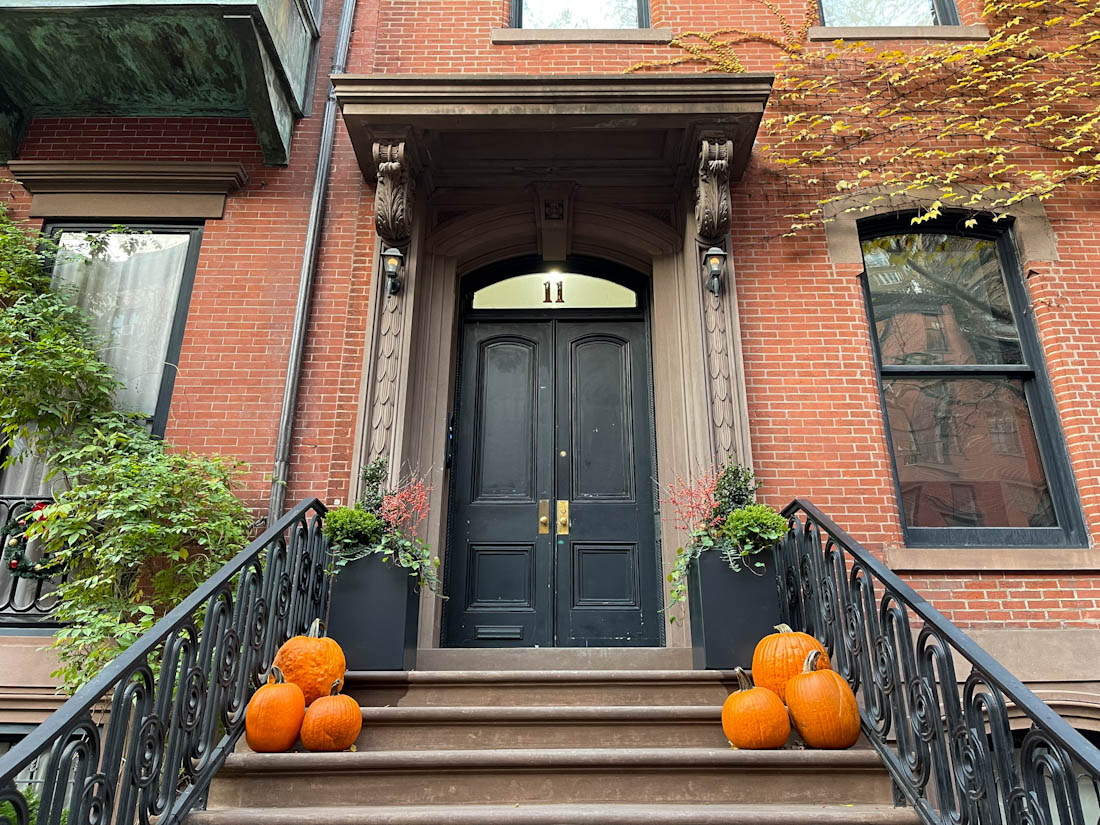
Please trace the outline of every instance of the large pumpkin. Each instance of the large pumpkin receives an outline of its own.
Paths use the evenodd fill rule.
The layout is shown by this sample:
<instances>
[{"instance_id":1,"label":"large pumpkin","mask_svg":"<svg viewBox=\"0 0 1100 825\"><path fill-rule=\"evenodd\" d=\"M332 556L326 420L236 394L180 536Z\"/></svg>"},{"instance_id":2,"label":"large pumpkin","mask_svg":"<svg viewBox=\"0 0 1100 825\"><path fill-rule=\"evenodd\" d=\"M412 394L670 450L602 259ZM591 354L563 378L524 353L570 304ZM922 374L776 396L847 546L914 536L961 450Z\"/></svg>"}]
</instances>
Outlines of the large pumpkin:
<instances>
[{"instance_id":1,"label":"large pumpkin","mask_svg":"<svg viewBox=\"0 0 1100 825\"><path fill-rule=\"evenodd\" d=\"M295 684L286 682L280 668L272 665L271 674L273 681L260 687L252 697L246 709L245 726L246 742L254 752L283 752L289 750L296 742L301 728L305 711L305 700L301 689Z\"/></svg>"},{"instance_id":2,"label":"large pumpkin","mask_svg":"<svg viewBox=\"0 0 1100 825\"><path fill-rule=\"evenodd\" d=\"M800 672L808 654L813 651L822 653L821 668L829 668L829 660L824 647L816 638L805 633L794 631L786 624L776 625L777 633L771 634L760 640L754 651L752 662L752 677L756 686L768 688L777 694L781 700L786 701L786 685L791 678Z\"/></svg>"},{"instance_id":3,"label":"large pumpkin","mask_svg":"<svg viewBox=\"0 0 1100 825\"><path fill-rule=\"evenodd\" d=\"M305 714L301 730L302 745L309 751L343 751L350 747L357 739L362 728L362 712L357 702L349 696L339 694L340 684L339 679L332 682L330 696L320 697L311 704Z\"/></svg>"},{"instance_id":4,"label":"large pumpkin","mask_svg":"<svg viewBox=\"0 0 1100 825\"><path fill-rule=\"evenodd\" d=\"M854 745L860 734L860 716L856 699L847 682L833 670L818 670L819 652L813 651L807 656L802 673L795 676L787 684L787 704L796 728L808 747L823 749L844 749Z\"/></svg>"},{"instance_id":5,"label":"large pumpkin","mask_svg":"<svg viewBox=\"0 0 1100 825\"><path fill-rule=\"evenodd\" d=\"M738 689L727 698L722 709L722 726L727 738L734 747L745 749L772 749L781 748L790 736L790 725L787 711L779 697L771 690L761 687L753 687L743 669L736 667L735 672L739 685Z\"/></svg>"},{"instance_id":6,"label":"large pumpkin","mask_svg":"<svg viewBox=\"0 0 1100 825\"><path fill-rule=\"evenodd\" d=\"M320 619L315 619L306 635L293 637L283 644L277 653L273 664L281 668L287 681L298 685L303 692L307 706L320 697L328 695L332 682L338 680L342 688L346 664L344 653L336 641L322 636Z\"/></svg>"}]
</instances>

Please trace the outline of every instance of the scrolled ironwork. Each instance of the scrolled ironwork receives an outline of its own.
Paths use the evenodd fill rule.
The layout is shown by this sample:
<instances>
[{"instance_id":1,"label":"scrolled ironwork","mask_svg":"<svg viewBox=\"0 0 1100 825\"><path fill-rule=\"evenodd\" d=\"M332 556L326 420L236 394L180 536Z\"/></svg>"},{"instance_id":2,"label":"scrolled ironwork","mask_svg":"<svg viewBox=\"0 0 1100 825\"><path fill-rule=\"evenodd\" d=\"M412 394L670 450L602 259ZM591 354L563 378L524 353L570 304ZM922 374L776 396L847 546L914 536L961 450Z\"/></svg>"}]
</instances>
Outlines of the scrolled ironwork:
<instances>
[{"instance_id":1,"label":"scrolled ironwork","mask_svg":"<svg viewBox=\"0 0 1100 825\"><path fill-rule=\"evenodd\" d=\"M37 505L45 505L53 502L51 498L30 496L0 496L0 534L3 544L0 555L6 561L0 568L0 626L55 625L51 614L56 601L54 594L57 584L63 579L61 575L47 577L27 578L13 574L6 563L15 556L14 551L32 558L37 558L37 548L27 541L22 527Z\"/></svg>"},{"instance_id":2,"label":"scrolled ironwork","mask_svg":"<svg viewBox=\"0 0 1100 825\"><path fill-rule=\"evenodd\" d=\"M864 734L887 766L898 792L927 825L1097 825L1086 818L1081 789L1092 804L1100 807L1100 751L874 556L809 502L796 499L782 511L792 529L775 548L777 586L784 622L817 637L828 649L833 667L849 682L859 699Z\"/></svg>"},{"instance_id":3,"label":"scrolled ironwork","mask_svg":"<svg viewBox=\"0 0 1100 825\"><path fill-rule=\"evenodd\" d=\"M176 825L205 798L210 782L244 731L244 712L249 696L266 672L280 644L326 613L331 550L322 532L325 506L315 499L301 502L155 625L0 760L0 803L11 803L15 820L0 813L0 825L29 825L27 800L13 779L31 763L38 761L42 788L36 825L86 825Z\"/></svg>"}]
</instances>

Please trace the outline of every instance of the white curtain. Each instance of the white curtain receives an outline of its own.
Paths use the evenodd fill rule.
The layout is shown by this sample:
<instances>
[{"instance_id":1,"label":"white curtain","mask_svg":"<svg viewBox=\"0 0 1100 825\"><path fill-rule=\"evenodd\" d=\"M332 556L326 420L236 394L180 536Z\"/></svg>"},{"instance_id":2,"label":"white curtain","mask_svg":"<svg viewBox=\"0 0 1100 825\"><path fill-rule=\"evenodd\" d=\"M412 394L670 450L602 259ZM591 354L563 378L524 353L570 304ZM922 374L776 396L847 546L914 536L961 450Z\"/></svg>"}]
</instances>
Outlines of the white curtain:
<instances>
[{"instance_id":1,"label":"white curtain","mask_svg":"<svg viewBox=\"0 0 1100 825\"><path fill-rule=\"evenodd\" d=\"M86 311L93 329L104 344L99 356L115 369L116 375L124 385L115 398L120 409L152 416L155 411L191 235L184 233L119 233L106 236L103 246L94 252L86 232L62 232L59 252L53 275L54 288L71 290L74 301ZM50 493L53 483L43 483L44 464L35 457L28 456L0 473L0 496L33 496Z\"/></svg>"}]
</instances>

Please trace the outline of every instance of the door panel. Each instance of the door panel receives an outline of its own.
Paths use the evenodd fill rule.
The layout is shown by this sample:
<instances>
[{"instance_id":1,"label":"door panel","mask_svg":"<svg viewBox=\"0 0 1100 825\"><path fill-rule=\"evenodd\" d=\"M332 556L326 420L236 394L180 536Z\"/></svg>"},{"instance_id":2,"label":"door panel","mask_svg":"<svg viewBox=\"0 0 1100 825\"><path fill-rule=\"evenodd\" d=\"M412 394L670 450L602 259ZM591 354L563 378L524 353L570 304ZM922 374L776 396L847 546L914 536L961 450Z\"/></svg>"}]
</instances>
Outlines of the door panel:
<instances>
[{"instance_id":1,"label":"door panel","mask_svg":"<svg viewBox=\"0 0 1100 825\"><path fill-rule=\"evenodd\" d=\"M648 345L643 321L566 321L468 322L464 328L452 485L453 491L443 643L450 646L659 645L657 552L651 461L651 432ZM556 524L557 500L570 508L566 532ZM551 517L543 533L539 529L539 500Z\"/></svg>"},{"instance_id":2,"label":"door panel","mask_svg":"<svg viewBox=\"0 0 1100 825\"><path fill-rule=\"evenodd\" d=\"M638 646L659 644L655 515L650 465L651 445L648 348L643 321L567 322L556 323L556 490L558 499L568 499L571 519L568 535L556 535L556 643L561 646Z\"/></svg>"},{"instance_id":3,"label":"door panel","mask_svg":"<svg viewBox=\"0 0 1100 825\"><path fill-rule=\"evenodd\" d=\"M551 499L552 404L551 399L553 350L550 324L472 323L464 328L455 455L451 481L453 494L443 635L445 644L457 646L547 646L552 644L551 535L538 534L538 499Z\"/></svg>"}]
</instances>

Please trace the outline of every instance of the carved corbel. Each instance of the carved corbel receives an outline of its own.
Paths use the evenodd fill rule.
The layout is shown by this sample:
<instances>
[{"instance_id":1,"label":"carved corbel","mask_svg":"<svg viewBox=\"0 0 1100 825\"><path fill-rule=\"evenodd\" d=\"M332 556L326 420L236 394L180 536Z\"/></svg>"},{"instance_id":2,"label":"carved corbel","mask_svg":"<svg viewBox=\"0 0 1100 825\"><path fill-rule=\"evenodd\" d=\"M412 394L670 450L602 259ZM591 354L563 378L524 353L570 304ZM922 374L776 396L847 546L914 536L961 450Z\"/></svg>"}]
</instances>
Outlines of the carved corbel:
<instances>
[{"instance_id":1,"label":"carved corbel","mask_svg":"<svg viewBox=\"0 0 1100 825\"><path fill-rule=\"evenodd\" d=\"M733 151L733 142L723 136L710 136L702 140L699 161L695 205L696 228L699 236L708 241L714 241L727 235L730 230L731 216L730 187L730 161Z\"/></svg>"},{"instance_id":2,"label":"carved corbel","mask_svg":"<svg viewBox=\"0 0 1100 825\"><path fill-rule=\"evenodd\" d=\"M410 171L405 140L376 140L373 145L372 155L377 169L377 182L375 200L375 221L378 234L385 246L400 248L407 247L412 234L412 212L414 192L414 182Z\"/></svg>"}]
</instances>

